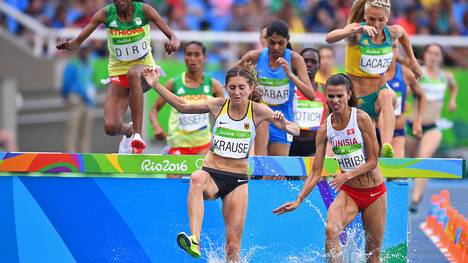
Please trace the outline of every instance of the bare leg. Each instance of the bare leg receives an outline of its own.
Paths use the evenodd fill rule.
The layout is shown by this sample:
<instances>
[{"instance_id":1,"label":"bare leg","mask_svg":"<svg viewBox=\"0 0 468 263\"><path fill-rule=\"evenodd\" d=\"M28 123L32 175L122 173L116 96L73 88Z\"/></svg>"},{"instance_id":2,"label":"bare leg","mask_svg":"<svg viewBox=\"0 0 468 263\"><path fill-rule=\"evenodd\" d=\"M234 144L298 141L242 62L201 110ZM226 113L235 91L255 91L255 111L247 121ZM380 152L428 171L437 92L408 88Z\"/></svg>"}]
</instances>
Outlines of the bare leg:
<instances>
[{"instance_id":1,"label":"bare leg","mask_svg":"<svg viewBox=\"0 0 468 263\"><path fill-rule=\"evenodd\" d=\"M383 241L386 219L387 195L385 194L375 201L366 208L362 213L362 220L365 233L366 245L365 243L366 257L366 262L373 263L379 263L381 254L381 246Z\"/></svg>"},{"instance_id":2,"label":"bare leg","mask_svg":"<svg viewBox=\"0 0 468 263\"><path fill-rule=\"evenodd\" d=\"M143 71L146 67L145 65L136 65L129 70L127 74L129 86L129 104L131 112L133 124L133 129L135 133L141 134L142 130L142 122L143 114L144 98L143 94L147 87L148 86L144 80L142 75Z\"/></svg>"},{"instance_id":3,"label":"bare leg","mask_svg":"<svg viewBox=\"0 0 468 263\"><path fill-rule=\"evenodd\" d=\"M115 83L111 83L109 87L104 107L104 120L105 130L106 134L113 136L125 134L129 138L133 132L131 127L127 124L123 123L123 117L128 108L128 102L129 90Z\"/></svg>"},{"instance_id":4,"label":"bare leg","mask_svg":"<svg viewBox=\"0 0 468 263\"><path fill-rule=\"evenodd\" d=\"M326 244L325 246L326 252L329 262L343 262L340 242L339 237L340 233L348 226L351 221L355 218L359 211L357 206L353 199L347 195L344 191L340 191L335 199L330 206L328 210L326 228Z\"/></svg>"},{"instance_id":5,"label":"bare leg","mask_svg":"<svg viewBox=\"0 0 468 263\"><path fill-rule=\"evenodd\" d=\"M82 103L81 99L78 95L74 94L70 94L67 99L68 117L67 124L66 141L65 146L66 144L66 151L70 153L77 153L77 143L80 127L80 104Z\"/></svg>"},{"instance_id":6,"label":"bare leg","mask_svg":"<svg viewBox=\"0 0 468 263\"><path fill-rule=\"evenodd\" d=\"M223 202L223 206L222 210L225 222L226 228L226 256L227 262L240 262L240 245L245 222L246 215L248 203L248 184L243 184L236 188L224 198Z\"/></svg>"},{"instance_id":7,"label":"bare leg","mask_svg":"<svg viewBox=\"0 0 468 263\"><path fill-rule=\"evenodd\" d=\"M257 127L256 131L256 135L254 143L254 150L253 155L260 156L265 156L268 154L268 150L269 130L269 123L267 122L263 122Z\"/></svg>"},{"instance_id":8,"label":"bare leg","mask_svg":"<svg viewBox=\"0 0 468 263\"><path fill-rule=\"evenodd\" d=\"M376 111L379 115L378 120L378 127L381 133L381 137L382 145L386 143L391 144L392 142L395 125L395 119L394 106L396 102L396 97L394 92L390 89L383 89L379 93L376 105Z\"/></svg>"},{"instance_id":9,"label":"bare leg","mask_svg":"<svg viewBox=\"0 0 468 263\"><path fill-rule=\"evenodd\" d=\"M397 158L404 158L405 156L405 137L403 136L397 136L399 137L394 137L392 141L392 145L394 149L394 157Z\"/></svg>"},{"instance_id":10,"label":"bare leg","mask_svg":"<svg viewBox=\"0 0 468 263\"><path fill-rule=\"evenodd\" d=\"M190 182L190 186L188 194L188 212L190 220L190 229L192 234L198 239L200 238L202 224L204 213L204 199L212 199L216 197L218 190L216 185L210 175L206 171L198 170L191 174Z\"/></svg>"},{"instance_id":11,"label":"bare leg","mask_svg":"<svg viewBox=\"0 0 468 263\"><path fill-rule=\"evenodd\" d=\"M434 155L438 148L442 139L442 134L440 130L436 129L432 129L426 132L425 132L419 143L419 149L417 157L422 158L430 158ZM411 200L416 203L418 203L422 200L423 193L427 183L427 179L423 178L415 178L415 185L413 189Z\"/></svg>"}]
</instances>

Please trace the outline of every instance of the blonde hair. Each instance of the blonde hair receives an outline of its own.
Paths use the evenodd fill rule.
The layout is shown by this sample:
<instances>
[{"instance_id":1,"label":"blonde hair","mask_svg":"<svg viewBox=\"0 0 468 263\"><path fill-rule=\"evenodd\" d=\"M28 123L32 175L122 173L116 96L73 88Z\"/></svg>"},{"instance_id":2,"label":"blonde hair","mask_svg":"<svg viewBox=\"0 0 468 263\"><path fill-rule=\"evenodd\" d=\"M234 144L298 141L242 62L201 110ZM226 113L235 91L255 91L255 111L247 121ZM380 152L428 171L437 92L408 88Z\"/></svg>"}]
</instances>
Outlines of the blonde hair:
<instances>
[{"instance_id":1,"label":"blonde hair","mask_svg":"<svg viewBox=\"0 0 468 263\"><path fill-rule=\"evenodd\" d=\"M391 4L390 0L355 0L353 3L348 20L348 24L355 23L363 22L365 21L364 16L365 10L370 7L375 7L384 9L389 15L390 13Z\"/></svg>"}]
</instances>

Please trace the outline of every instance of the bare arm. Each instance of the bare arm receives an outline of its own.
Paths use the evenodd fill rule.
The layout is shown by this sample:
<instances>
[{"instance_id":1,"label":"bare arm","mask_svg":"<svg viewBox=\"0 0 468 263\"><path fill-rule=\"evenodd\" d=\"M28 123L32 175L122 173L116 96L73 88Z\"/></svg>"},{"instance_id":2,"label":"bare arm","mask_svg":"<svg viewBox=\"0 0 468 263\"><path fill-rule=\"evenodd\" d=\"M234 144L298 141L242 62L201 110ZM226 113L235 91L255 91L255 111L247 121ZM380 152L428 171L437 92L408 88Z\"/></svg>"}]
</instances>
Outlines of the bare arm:
<instances>
[{"instance_id":1,"label":"bare arm","mask_svg":"<svg viewBox=\"0 0 468 263\"><path fill-rule=\"evenodd\" d=\"M217 80L213 78L212 81L213 97L222 98L224 98L224 90L222 84Z\"/></svg>"},{"instance_id":2,"label":"bare arm","mask_svg":"<svg viewBox=\"0 0 468 263\"><path fill-rule=\"evenodd\" d=\"M358 126L362 134L363 139L367 156L366 163L360 166L356 169L350 172L347 172L349 179L365 174L377 167L378 161L378 156L379 148L376 135L375 128L373 124L371 119L368 114L361 110L357 110L357 118Z\"/></svg>"},{"instance_id":3,"label":"bare arm","mask_svg":"<svg viewBox=\"0 0 468 263\"><path fill-rule=\"evenodd\" d=\"M375 28L367 26L362 26L358 23L353 23L345 26L344 28L340 29L336 29L328 33L325 40L327 43L331 44L356 35L362 33L366 28L366 32L369 32L369 34L374 33L376 34L377 32Z\"/></svg>"},{"instance_id":4,"label":"bare arm","mask_svg":"<svg viewBox=\"0 0 468 263\"><path fill-rule=\"evenodd\" d=\"M457 107L456 99L458 94L458 86L452 73L447 71L446 76L450 92L450 96L449 100L448 109L450 111L455 111Z\"/></svg>"},{"instance_id":5,"label":"bare arm","mask_svg":"<svg viewBox=\"0 0 468 263\"><path fill-rule=\"evenodd\" d=\"M224 103L224 99L210 99L205 103L187 103L185 100L174 94L162 85L159 82L159 77L160 75L159 70L152 68L146 68L144 71L144 75L145 79L149 85L153 87L158 94L172 106L177 110L182 113L192 114L199 113L206 113L213 112L211 106L220 104Z\"/></svg>"},{"instance_id":6,"label":"bare arm","mask_svg":"<svg viewBox=\"0 0 468 263\"><path fill-rule=\"evenodd\" d=\"M258 61L259 56L261 52L262 51L256 50L252 50L248 52L240 59L240 60L233 65L233 67L240 66L244 66L250 63L252 64L256 64Z\"/></svg>"},{"instance_id":7,"label":"bare arm","mask_svg":"<svg viewBox=\"0 0 468 263\"><path fill-rule=\"evenodd\" d=\"M298 136L300 134L300 130L299 126L295 123L291 122L284 118L284 114L279 111L274 111L267 106L259 103L253 102L254 104L253 110L254 110L255 119L258 120L256 126L260 125L263 121L267 121L274 124L278 128L283 130L294 136Z\"/></svg>"},{"instance_id":8,"label":"bare arm","mask_svg":"<svg viewBox=\"0 0 468 263\"><path fill-rule=\"evenodd\" d=\"M174 33L164 21L156 10L151 6L147 4L144 4L143 9L143 10L145 17L160 29L163 33L170 41L165 43L165 48L167 53L170 54L176 51L180 46L180 42L177 37Z\"/></svg>"},{"instance_id":9,"label":"bare arm","mask_svg":"<svg viewBox=\"0 0 468 263\"><path fill-rule=\"evenodd\" d=\"M292 52L292 67L297 71L297 76L292 72L289 69L287 73L288 77L303 94L307 98L310 100L315 100L315 92L313 88L307 73L307 69L304 61L302 57L296 52Z\"/></svg>"},{"instance_id":10,"label":"bare arm","mask_svg":"<svg viewBox=\"0 0 468 263\"><path fill-rule=\"evenodd\" d=\"M59 39L56 48L59 49L73 50L79 48L79 47L85 39L87 39L90 35L101 23L105 23L106 19L106 13L105 8L101 8L91 19L89 22L83 29L79 34L78 36L71 40L61 39Z\"/></svg>"},{"instance_id":11,"label":"bare arm","mask_svg":"<svg viewBox=\"0 0 468 263\"><path fill-rule=\"evenodd\" d=\"M398 39L406 53L409 59L409 64L408 66L418 80L422 78L422 72L419 64L413 52L413 51L409 37L404 28L399 25L391 25L393 26L389 26L389 29L393 39Z\"/></svg>"},{"instance_id":12,"label":"bare arm","mask_svg":"<svg viewBox=\"0 0 468 263\"><path fill-rule=\"evenodd\" d=\"M275 215L280 215L284 213L289 212L297 208L305 198L309 195L316 185L319 180L320 180L324 162L327 143L327 128L326 124L322 124L317 133L316 140L316 156L315 154L311 175L308 176L305 181L302 189L300 193L295 201L286 203L272 211Z\"/></svg>"}]
</instances>

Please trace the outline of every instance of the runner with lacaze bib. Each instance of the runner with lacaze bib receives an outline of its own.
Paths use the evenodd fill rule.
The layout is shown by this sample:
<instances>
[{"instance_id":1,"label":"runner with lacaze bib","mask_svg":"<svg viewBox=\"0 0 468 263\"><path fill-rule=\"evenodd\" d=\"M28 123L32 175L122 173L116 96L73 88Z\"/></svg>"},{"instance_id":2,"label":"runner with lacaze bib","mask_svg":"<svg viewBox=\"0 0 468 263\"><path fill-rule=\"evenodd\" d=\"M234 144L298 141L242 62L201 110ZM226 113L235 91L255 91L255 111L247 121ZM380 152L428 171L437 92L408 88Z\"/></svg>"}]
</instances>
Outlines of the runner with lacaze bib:
<instances>
[{"instance_id":1,"label":"runner with lacaze bib","mask_svg":"<svg viewBox=\"0 0 468 263\"><path fill-rule=\"evenodd\" d=\"M149 68L145 71L146 79L165 100L181 113L188 114L197 114L210 113L216 118L213 129L212 146L203 161L202 169L191 174L188 196L188 210L191 236L182 232L177 235L177 242L179 246L193 257L200 257L200 236L204 210L204 200L222 198L222 210L226 227L226 262L239 262L239 256L240 244L244 227L248 200L248 156L256 134L256 126L265 121L271 122L279 128L293 135L298 135L300 130L296 123L288 121L280 111L273 111L268 106L251 101L256 87L256 79L253 73L253 69L246 69L242 67L234 67L227 72L225 80L227 91L229 98L212 98L201 104L190 104L164 87L159 82L159 74L156 69Z\"/></svg>"},{"instance_id":2,"label":"runner with lacaze bib","mask_svg":"<svg viewBox=\"0 0 468 263\"><path fill-rule=\"evenodd\" d=\"M299 89L295 89L295 108L294 106L295 121L301 129L301 133L299 136L295 136L292 142L289 155L292 156L309 156L315 154L315 141L316 133L321 124L328 114L328 108L326 105L326 98L322 90L322 85L314 81L315 75L320 65L320 58L318 50L311 48L304 48L300 54L304 60L307 68L307 72L314 89L316 95L315 100L310 100L305 97Z\"/></svg>"},{"instance_id":3,"label":"runner with lacaze bib","mask_svg":"<svg viewBox=\"0 0 468 263\"><path fill-rule=\"evenodd\" d=\"M303 59L298 53L291 50L289 42L289 27L284 21L276 20L267 25L267 47L260 50L252 50L245 54L236 65L244 65L255 64L259 83L258 87L262 94L262 101L273 110L277 110L282 112L287 120L294 121L293 104L295 86L309 99L315 100L315 94L307 74L306 66ZM278 155L285 156L289 154L290 143L293 139L291 135L279 129L274 125L270 124L269 131L268 149L267 151L268 155ZM260 145L256 144L255 148L266 147L266 145ZM264 133L259 136L266 136ZM293 72L297 72L297 76ZM261 139L258 141L266 141Z\"/></svg>"},{"instance_id":4,"label":"runner with lacaze bib","mask_svg":"<svg viewBox=\"0 0 468 263\"><path fill-rule=\"evenodd\" d=\"M150 117L154 130L154 135L156 140L162 140L167 138L167 143L169 147L167 154L186 155L206 154L210 148L212 135L210 121L208 113L200 114L185 114L179 113L176 109L171 108L168 125L168 131L167 136L159 123L158 116L159 111L167 102L160 96L159 96L150 112ZM187 71L184 72L168 81L165 86L169 90L189 103L204 103L209 99L213 97L224 97L224 92L221 83L204 72L204 68L206 60L206 48L201 42L195 41L191 41L185 45L184 52L184 59Z\"/></svg>"},{"instance_id":5,"label":"runner with lacaze bib","mask_svg":"<svg viewBox=\"0 0 468 263\"><path fill-rule=\"evenodd\" d=\"M409 67L417 78L421 78L421 71L418 62L414 56L409 38L405 30L399 25L387 26L390 15L390 0L355 0L352 6L347 25L342 29L333 30L326 35L326 42L333 43L346 38L347 44L346 48L345 71L355 84L356 94L360 100L359 108L365 111L375 122L380 131L382 144L381 153L382 157L393 157L394 153L391 145L395 124L394 106L396 102L395 93L387 86L383 75L389 67L393 57L392 46L393 41L398 39L409 58Z\"/></svg>"},{"instance_id":6,"label":"runner with lacaze bib","mask_svg":"<svg viewBox=\"0 0 468 263\"><path fill-rule=\"evenodd\" d=\"M330 185L339 192L329 208L325 228L326 240L325 249L330 262L343 262L343 256L341 251L340 234L360 212L364 230L367 262L380 262L380 256L385 227L387 198L385 184L378 163L378 152L379 148L374 127L371 118L363 111L355 108L359 100L354 94L352 81L345 74L337 74L332 76L327 80L325 90L328 106L332 109L332 113L327 117L326 123L322 124L318 132L316 141L317 149L311 173L307 178L299 195L295 201L286 203L272 211L278 215L295 210L310 193L321 178L326 149L327 141L331 143L335 156L341 171L330 181Z\"/></svg>"},{"instance_id":7,"label":"runner with lacaze bib","mask_svg":"<svg viewBox=\"0 0 468 263\"><path fill-rule=\"evenodd\" d=\"M144 98L142 94L150 88L142 76L143 68L156 66L152 54L150 39L150 21L157 26L169 40L164 45L166 51L169 55L179 48L180 42L153 7L140 1L124 0L114 0L113 3L101 8L91 19L77 37L71 40L60 39L57 44L57 49L76 50L87 37L101 24L105 24L108 40L109 58L108 71L110 84L104 106L104 122L106 134L113 136L118 135L124 135L119 146L119 153L142 153L146 147L141 135L142 129L143 107ZM130 105L132 123L123 123L123 117Z\"/></svg>"}]
</instances>

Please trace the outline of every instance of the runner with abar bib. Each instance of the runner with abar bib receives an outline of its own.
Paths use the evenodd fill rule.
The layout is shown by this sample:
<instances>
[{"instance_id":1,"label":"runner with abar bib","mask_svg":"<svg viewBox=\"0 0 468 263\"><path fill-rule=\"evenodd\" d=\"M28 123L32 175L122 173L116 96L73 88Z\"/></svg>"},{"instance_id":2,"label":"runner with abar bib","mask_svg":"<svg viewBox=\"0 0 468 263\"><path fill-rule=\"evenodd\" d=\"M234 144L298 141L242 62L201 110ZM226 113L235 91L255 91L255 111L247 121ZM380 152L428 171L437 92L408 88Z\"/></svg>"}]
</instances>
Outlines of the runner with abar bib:
<instances>
[{"instance_id":1,"label":"runner with abar bib","mask_svg":"<svg viewBox=\"0 0 468 263\"><path fill-rule=\"evenodd\" d=\"M409 38L405 30L399 25L387 26L390 15L390 0L355 0L352 6L347 26L342 29L333 30L327 34L326 41L332 43L345 39L347 40L345 65L345 70L355 85L356 93L361 102L359 107L367 113L375 122L380 131L382 144L381 155L385 157L393 157L393 148L391 144L395 125L394 106L396 102L395 94L386 84L383 75L389 67L393 57L392 44L398 38L410 60L409 67L417 78L421 78L421 70L417 61L414 56Z\"/></svg>"},{"instance_id":2,"label":"runner with abar bib","mask_svg":"<svg viewBox=\"0 0 468 263\"><path fill-rule=\"evenodd\" d=\"M333 111L327 118L326 122L319 128L316 141L317 149L311 175L307 177L301 192L295 201L286 203L273 211L274 214L278 215L295 210L310 193L320 179L324 161L327 141L331 142L336 159L342 172L335 175L329 184L339 192L328 210L326 226L326 240L325 249L330 262L343 262L339 235L360 212L361 214L366 242L365 246L367 262L380 262L380 256L385 227L387 198L385 184L378 163L378 152L379 148L374 127L371 119L364 111L357 109L358 99L354 94L352 81L345 74L335 74L327 80L325 91L328 105Z\"/></svg>"},{"instance_id":3,"label":"runner with abar bib","mask_svg":"<svg viewBox=\"0 0 468 263\"><path fill-rule=\"evenodd\" d=\"M210 113L216 117L213 132L212 147L204 159L202 169L192 173L190 180L190 187L188 195L188 212L190 220L190 236L182 232L177 235L177 244L193 257L200 257L200 237L204 211L204 200L222 198L222 211L226 227L226 262L239 262L239 256L240 244L245 221L248 199L248 156L254 140L257 126L264 121L271 122L279 128L293 135L298 135L300 131L296 124L288 121L281 112L272 110L265 105L251 101L256 85L256 79L252 72L242 67L234 67L228 71L225 80L228 95L229 99L217 98L208 99L204 104L190 104L164 87L159 82L159 75L157 70L149 68L145 71L146 79L165 100L180 112L186 114L199 114Z\"/></svg>"},{"instance_id":4,"label":"runner with abar bib","mask_svg":"<svg viewBox=\"0 0 468 263\"><path fill-rule=\"evenodd\" d=\"M57 49L76 50L87 37L101 24L105 25L108 39L109 59L108 71L110 78L110 85L105 102L104 111L105 131L109 136L124 135L119 146L119 153L142 153L146 147L141 135L142 129L143 106L144 100L143 93L150 88L142 76L143 68L156 66L151 52L150 33L150 22L156 25L166 36L170 40L164 44L167 53L171 54L179 48L180 42L153 7L140 1L124 0L114 0L112 4L100 9L75 39L70 40L60 39L57 45ZM123 117L130 105L132 123L123 123Z\"/></svg>"},{"instance_id":5,"label":"runner with abar bib","mask_svg":"<svg viewBox=\"0 0 468 263\"><path fill-rule=\"evenodd\" d=\"M294 120L293 106L295 86L303 93L305 97L311 100L315 100L315 93L310 82L307 72L306 66L302 57L297 53L290 49L289 38L290 38L288 25L284 21L276 20L267 25L267 48L250 51L241 58L237 65L244 66L251 63L255 65L259 81L259 89L262 94L262 101L273 110L278 110L282 112L287 120L292 121ZM274 125L270 123L267 155L274 156L287 156L289 153L290 144L293 138L287 133L279 129ZM258 148L265 147L256 143L254 147ZM259 141L263 141L260 137ZM297 72L297 75L292 72Z\"/></svg>"},{"instance_id":6,"label":"runner with abar bib","mask_svg":"<svg viewBox=\"0 0 468 263\"><path fill-rule=\"evenodd\" d=\"M150 117L154 130L155 140L161 140L166 139L169 146L168 154L185 155L189 155L206 154L210 148L211 142L211 134L209 114L183 114L172 108L169 117L169 127L167 137L158 120L158 113L165 104L167 102L160 96L151 110ZM205 103L209 98L216 97L224 97L223 87L219 81L206 75L204 69L206 58L206 47L200 42L196 41L192 41L186 44L184 51L184 58L187 71L176 77L168 81L165 86L169 90L189 103Z\"/></svg>"},{"instance_id":7,"label":"runner with abar bib","mask_svg":"<svg viewBox=\"0 0 468 263\"><path fill-rule=\"evenodd\" d=\"M438 44L429 44L424 48L423 57L424 64L423 69L423 77L419 82L426 96L426 104L425 109L422 115L422 138L415 138L411 133L406 137L407 141L406 151L410 157L423 158L431 158L436 152L442 139L442 133L437 127L436 123L440 120L446 91L449 87L450 95L448 105L448 111L455 111L457 107L456 101L458 90L457 84L451 72L442 69L444 56L442 47ZM410 212L416 213L418 204L421 202L427 179L420 178L416 178L411 197ZM413 114L409 119L407 123L407 129L411 131L413 121L418 117Z\"/></svg>"},{"instance_id":8,"label":"runner with abar bib","mask_svg":"<svg viewBox=\"0 0 468 263\"><path fill-rule=\"evenodd\" d=\"M408 87L412 92L417 103L417 106L415 116L416 116L415 121L412 126L412 134L417 137L420 138L422 134L422 114L424 110L425 102L425 96L418 82L410 70L403 64L399 63L399 49L398 44L396 41L393 45L393 49L394 55L389 68L384 75L388 85L390 86L395 93L397 98L397 102L395 110L396 121L392 144L394 151L394 157L399 158L405 158L405 128L406 118L405 114L406 106L406 100L408 92Z\"/></svg>"},{"instance_id":9,"label":"runner with abar bib","mask_svg":"<svg viewBox=\"0 0 468 263\"><path fill-rule=\"evenodd\" d=\"M293 143L292 141L289 156L312 156L315 152L315 141L316 133L321 124L328 114L328 108L326 105L326 99L323 93L321 84L314 82L315 75L320 65L320 60L319 51L313 48L304 48L300 54L303 58L306 64L307 72L314 89L316 95L315 100L309 100L296 88L295 116L295 120L301 129L300 135L293 138Z\"/></svg>"}]
</instances>

